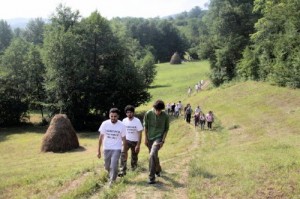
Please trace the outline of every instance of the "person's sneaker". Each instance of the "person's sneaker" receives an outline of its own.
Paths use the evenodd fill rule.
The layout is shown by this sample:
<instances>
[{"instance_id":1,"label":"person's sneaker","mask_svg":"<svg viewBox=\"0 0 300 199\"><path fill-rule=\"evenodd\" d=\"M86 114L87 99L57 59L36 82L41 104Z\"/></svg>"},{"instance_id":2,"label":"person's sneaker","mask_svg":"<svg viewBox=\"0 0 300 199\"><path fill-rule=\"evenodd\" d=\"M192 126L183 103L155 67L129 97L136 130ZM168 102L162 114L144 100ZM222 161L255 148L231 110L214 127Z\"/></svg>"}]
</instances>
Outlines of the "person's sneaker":
<instances>
[{"instance_id":1,"label":"person's sneaker","mask_svg":"<svg viewBox=\"0 0 300 199\"><path fill-rule=\"evenodd\" d=\"M131 169L133 171L135 171L137 168L137 166L132 166Z\"/></svg>"},{"instance_id":2,"label":"person's sneaker","mask_svg":"<svg viewBox=\"0 0 300 199\"><path fill-rule=\"evenodd\" d=\"M120 172L118 175L118 177L123 177L127 174L124 172Z\"/></svg>"},{"instance_id":3,"label":"person's sneaker","mask_svg":"<svg viewBox=\"0 0 300 199\"><path fill-rule=\"evenodd\" d=\"M157 182L154 180L149 179L148 184L155 184Z\"/></svg>"}]
</instances>

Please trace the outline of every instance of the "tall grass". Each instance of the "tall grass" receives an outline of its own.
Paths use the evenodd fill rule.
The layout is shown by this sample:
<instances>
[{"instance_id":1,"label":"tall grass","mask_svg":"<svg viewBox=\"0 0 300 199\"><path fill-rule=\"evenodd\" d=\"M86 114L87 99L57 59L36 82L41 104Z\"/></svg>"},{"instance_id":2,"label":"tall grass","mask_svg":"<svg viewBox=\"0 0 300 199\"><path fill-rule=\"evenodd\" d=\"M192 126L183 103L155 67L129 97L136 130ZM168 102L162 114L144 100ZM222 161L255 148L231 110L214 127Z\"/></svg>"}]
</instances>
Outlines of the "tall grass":
<instances>
[{"instance_id":1,"label":"tall grass","mask_svg":"<svg viewBox=\"0 0 300 199\"><path fill-rule=\"evenodd\" d=\"M191 162L189 180L190 184L189 194L190 198L300 198L300 175L299 171L300 165L300 147L299 143L300 139L300 125L299 121L300 117L300 91L286 88L275 87L264 83L252 82L245 82L226 86L206 92L199 99L204 106L214 111L223 128L222 132L202 133L202 144L196 153L195 159Z\"/></svg>"}]
</instances>

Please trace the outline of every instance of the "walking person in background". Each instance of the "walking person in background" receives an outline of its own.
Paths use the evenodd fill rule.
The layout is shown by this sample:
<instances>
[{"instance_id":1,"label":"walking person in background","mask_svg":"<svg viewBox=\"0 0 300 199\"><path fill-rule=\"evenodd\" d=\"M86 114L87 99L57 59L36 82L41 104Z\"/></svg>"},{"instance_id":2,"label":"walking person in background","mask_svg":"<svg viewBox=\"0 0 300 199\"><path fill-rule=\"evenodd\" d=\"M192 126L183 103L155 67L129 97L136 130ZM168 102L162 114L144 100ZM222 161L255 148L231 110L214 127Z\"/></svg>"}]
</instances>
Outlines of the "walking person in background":
<instances>
[{"instance_id":1,"label":"walking person in background","mask_svg":"<svg viewBox=\"0 0 300 199\"><path fill-rule=\"evenodd\" d=\"M175 113L174 115L177 119L179 115L179 107L178 102L175 107Z\"/></svg>"},{"instance_id":2,"label":"walking person in background","mask_svg":"<svg viewBox=\"0 0 300 199\"><path fill-rule=\"evenodd\" d=\"M180 117L182 114L182 106L183 106L181 101L178 102L179 113Z\"/></svg>"},{"instance_id":3,"label":"walking person in background","mask_svg":"<svg viewBox=\"0 0 300 199\"><path fill-rule=\"evenodd\" d=\"M195 90L197 94L199 90L198 84L199 83L195 84Z\"/></svg>"},{"instance_id":4,"label":"walking person in background","mask_svg":"<svg viewBox=\"0 0 300 199\"><path fill-rule=\"evenodd\" d=\"M192 109L190 104L187 104L187 107L185 112L186 116L186 122L189 123L190 123L191 119Z\"/></svg>"},{"instance_id":5,"label":"walking person in background","mask_svg":"<svg viewBox=\"0 0 300 199\"><path fill-rule=\"evenodd\" d=\"M155 175L159 177L161 172L161 168L159 159L158 155L158 151L163 147L169 128L169 116L163 110L165 109L165 105L163 101L161 100L157 100L154 104L152 109L146 112L144 119L145 140L145 144L148 148L150 157L149 158L149 179L148 184L152 184L156 183L155 179Z\"/></svg>"},{"instance_id":6,"label":"walking person in background","mask_svg":"<svg viewBox=\"0 0 300 199\"><path fill-rule=\"evenodd\" d=\"M102 123L99 129L100 134L99 137L98 148L98 152L97 156L100 160L101 156L101 147L103 143L104 165L106 170L109 174L109 186L111 186L115 181L117 177L118 173L118 162L120 158L121 153L121 149L122 151L126 151L127 150L126 139L125 140L126 132L126 128L124 124L120 121L118 120L120 112L117 108L111 108L109 112L109 119L103 122Z\"/></svg>"},{"instance_id":7,"label":"walking person in background","mask_svg":"<svg viewBox=\"0 0 300 199\"><path fill-rule=\"evenodd\" d=\"M176 104L174 102L171 106L171 110L173 117L175 114L175 108Z\"/></svg>"},{"instance_id":8,"label":"walking person in background","mask_svg":"<svg viewBox=\"0 0 300 199\"><path fill-rule=\"evenodd\" d=\"M199 105L198 105L195 110L195 114L199 114L201 110Z\"/></svg>"},{"instance_id":9,"label":"walking person in background","mask_svg":"<svg viewBox=\"0 0 300 199\"><path fill-rule=\"evenodd\" d=\"M191 96L192 90L190 86L188 89L188 97Z\"/></svg>"},{"instance_id":10,"label":"walking person in background","mask_svg":"<svg viewBox=\"0 0 300 199\"><path fill-rule=\"evenodd\" d=\"M126 126L126 142L127 146L123 152L122 150L121 156L121 160L120 171L118 175L119 177L123 177L125 174L126 176L127 164L128 151L130 148L131 152L131 167L133 171L137 168L138 156L140 149L142 134L143 127L140 120L134 116L135 108L135 107L131 105L127 105L125 108L125 112L127 117L123 119L122 123Z\"/></svg>"},{"instance_id":11,"label":"walking person in background","mask_svg":"<svg viewBox=\"0 0 300 199\"><path fill-rule=\"evenodd\" d=\"M212 128L212 124L214 121L214 116L212 111L209 111L206 116L207 126L210 131Z\"/></svg>"},{"instance_id":12,"label":"walking person in background","mask_svg":"<svg viewBox=\"0 0 300 199\"><path fill-rule=\"evenodd\" d=\"M194 122L195 128L198 126L199 122L199 113L196 113L195 111L194 118Z\"/></svg>"},{"instance_id":13,"label":"walking person in background","mask_svg":"<svg viewBox=\"0 0 300 199\"><path fill-rule=\"evenodd\" d=\"M167 112L169 116L171 113L171 103L168 103L167 106Z\"/></svg>"},{"instance_id":14,"label":"walking person in background","mask_svg":"<svg viewBox=\"0 0 300 199\"><path fill-rule=\"evenodd\" d=\"M206 119L204 113L201 111L200 110L199 117L199 121L201 130L204 130L205 129L205 125Z\"/></svg>"}]
</instances>

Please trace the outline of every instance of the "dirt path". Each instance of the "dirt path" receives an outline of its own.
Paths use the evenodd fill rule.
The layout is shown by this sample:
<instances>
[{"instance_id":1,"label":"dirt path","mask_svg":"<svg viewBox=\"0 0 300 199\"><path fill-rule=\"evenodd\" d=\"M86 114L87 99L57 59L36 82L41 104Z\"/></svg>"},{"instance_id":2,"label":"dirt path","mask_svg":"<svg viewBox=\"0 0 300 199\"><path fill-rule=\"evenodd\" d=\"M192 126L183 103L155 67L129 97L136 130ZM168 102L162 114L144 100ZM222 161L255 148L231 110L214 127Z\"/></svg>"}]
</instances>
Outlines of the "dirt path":
<instances>
[{"instance_id":1,"label":"dirt path","mask_svg":"<svg viewBox=\"0 0 300 199\"><path fill-rule=\"evenodd\" d=\"M192 151L196 149L200 142L200 132L197 132L191 127L195 136L193 143L189 150L183 153L179 154L174 158L170 158L160 162L164 170L161 177L157 177L157 183L153 185L147 185L146 181L148 177L148 172L144 172L139 175L133 179L131 179L127 186L125 191L116 197L122 199L124 198L129 199L141 198L145 199L149 198L177 198L184 199L188 198L187 188L188 174L188 165L193 155Z\"/></svg>"}]
</instances>

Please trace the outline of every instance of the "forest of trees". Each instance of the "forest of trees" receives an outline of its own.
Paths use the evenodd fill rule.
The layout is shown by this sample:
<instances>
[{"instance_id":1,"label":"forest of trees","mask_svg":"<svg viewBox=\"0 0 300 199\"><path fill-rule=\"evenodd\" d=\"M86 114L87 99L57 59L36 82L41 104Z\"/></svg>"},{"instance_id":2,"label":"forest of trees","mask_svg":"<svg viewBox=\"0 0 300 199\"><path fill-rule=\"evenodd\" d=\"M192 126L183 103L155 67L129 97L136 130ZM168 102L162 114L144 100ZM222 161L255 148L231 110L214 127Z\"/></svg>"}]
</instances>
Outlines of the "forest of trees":
<instances>
[{"instance_id":1,"label":"forest of trees","mask_svg":"<svg viewBox=\"0 0 300 199\"><path fill-rule=\"evenodd\" d=\"M104 18L96 11L86 18L82 18L79 12L63 6L59 5L48 23L39 18L30 20L25 29L17 28L13 30L5 20L0 20L0 126L11 126L22 122L29 110L39 110L44 117L45 112L53 114L58 113L66 113L72 122L76 129L85 129L94 121L98 121L113 106L121 109L128 104L138 106L149 101L151 97L148 90L156 75L155 63L164 62L169 62L172 56L176 52L183 58L186 52L195 60L209 60L211 67L210 77L213 84L217 86L235 79L246 80L267 81L279 86L286 86L300 89L300 2L296 0L211 0L207 10L196 7L188 12L184 12L164 18L115 18L108 20Z\"/></svg>"}]
</instances>

